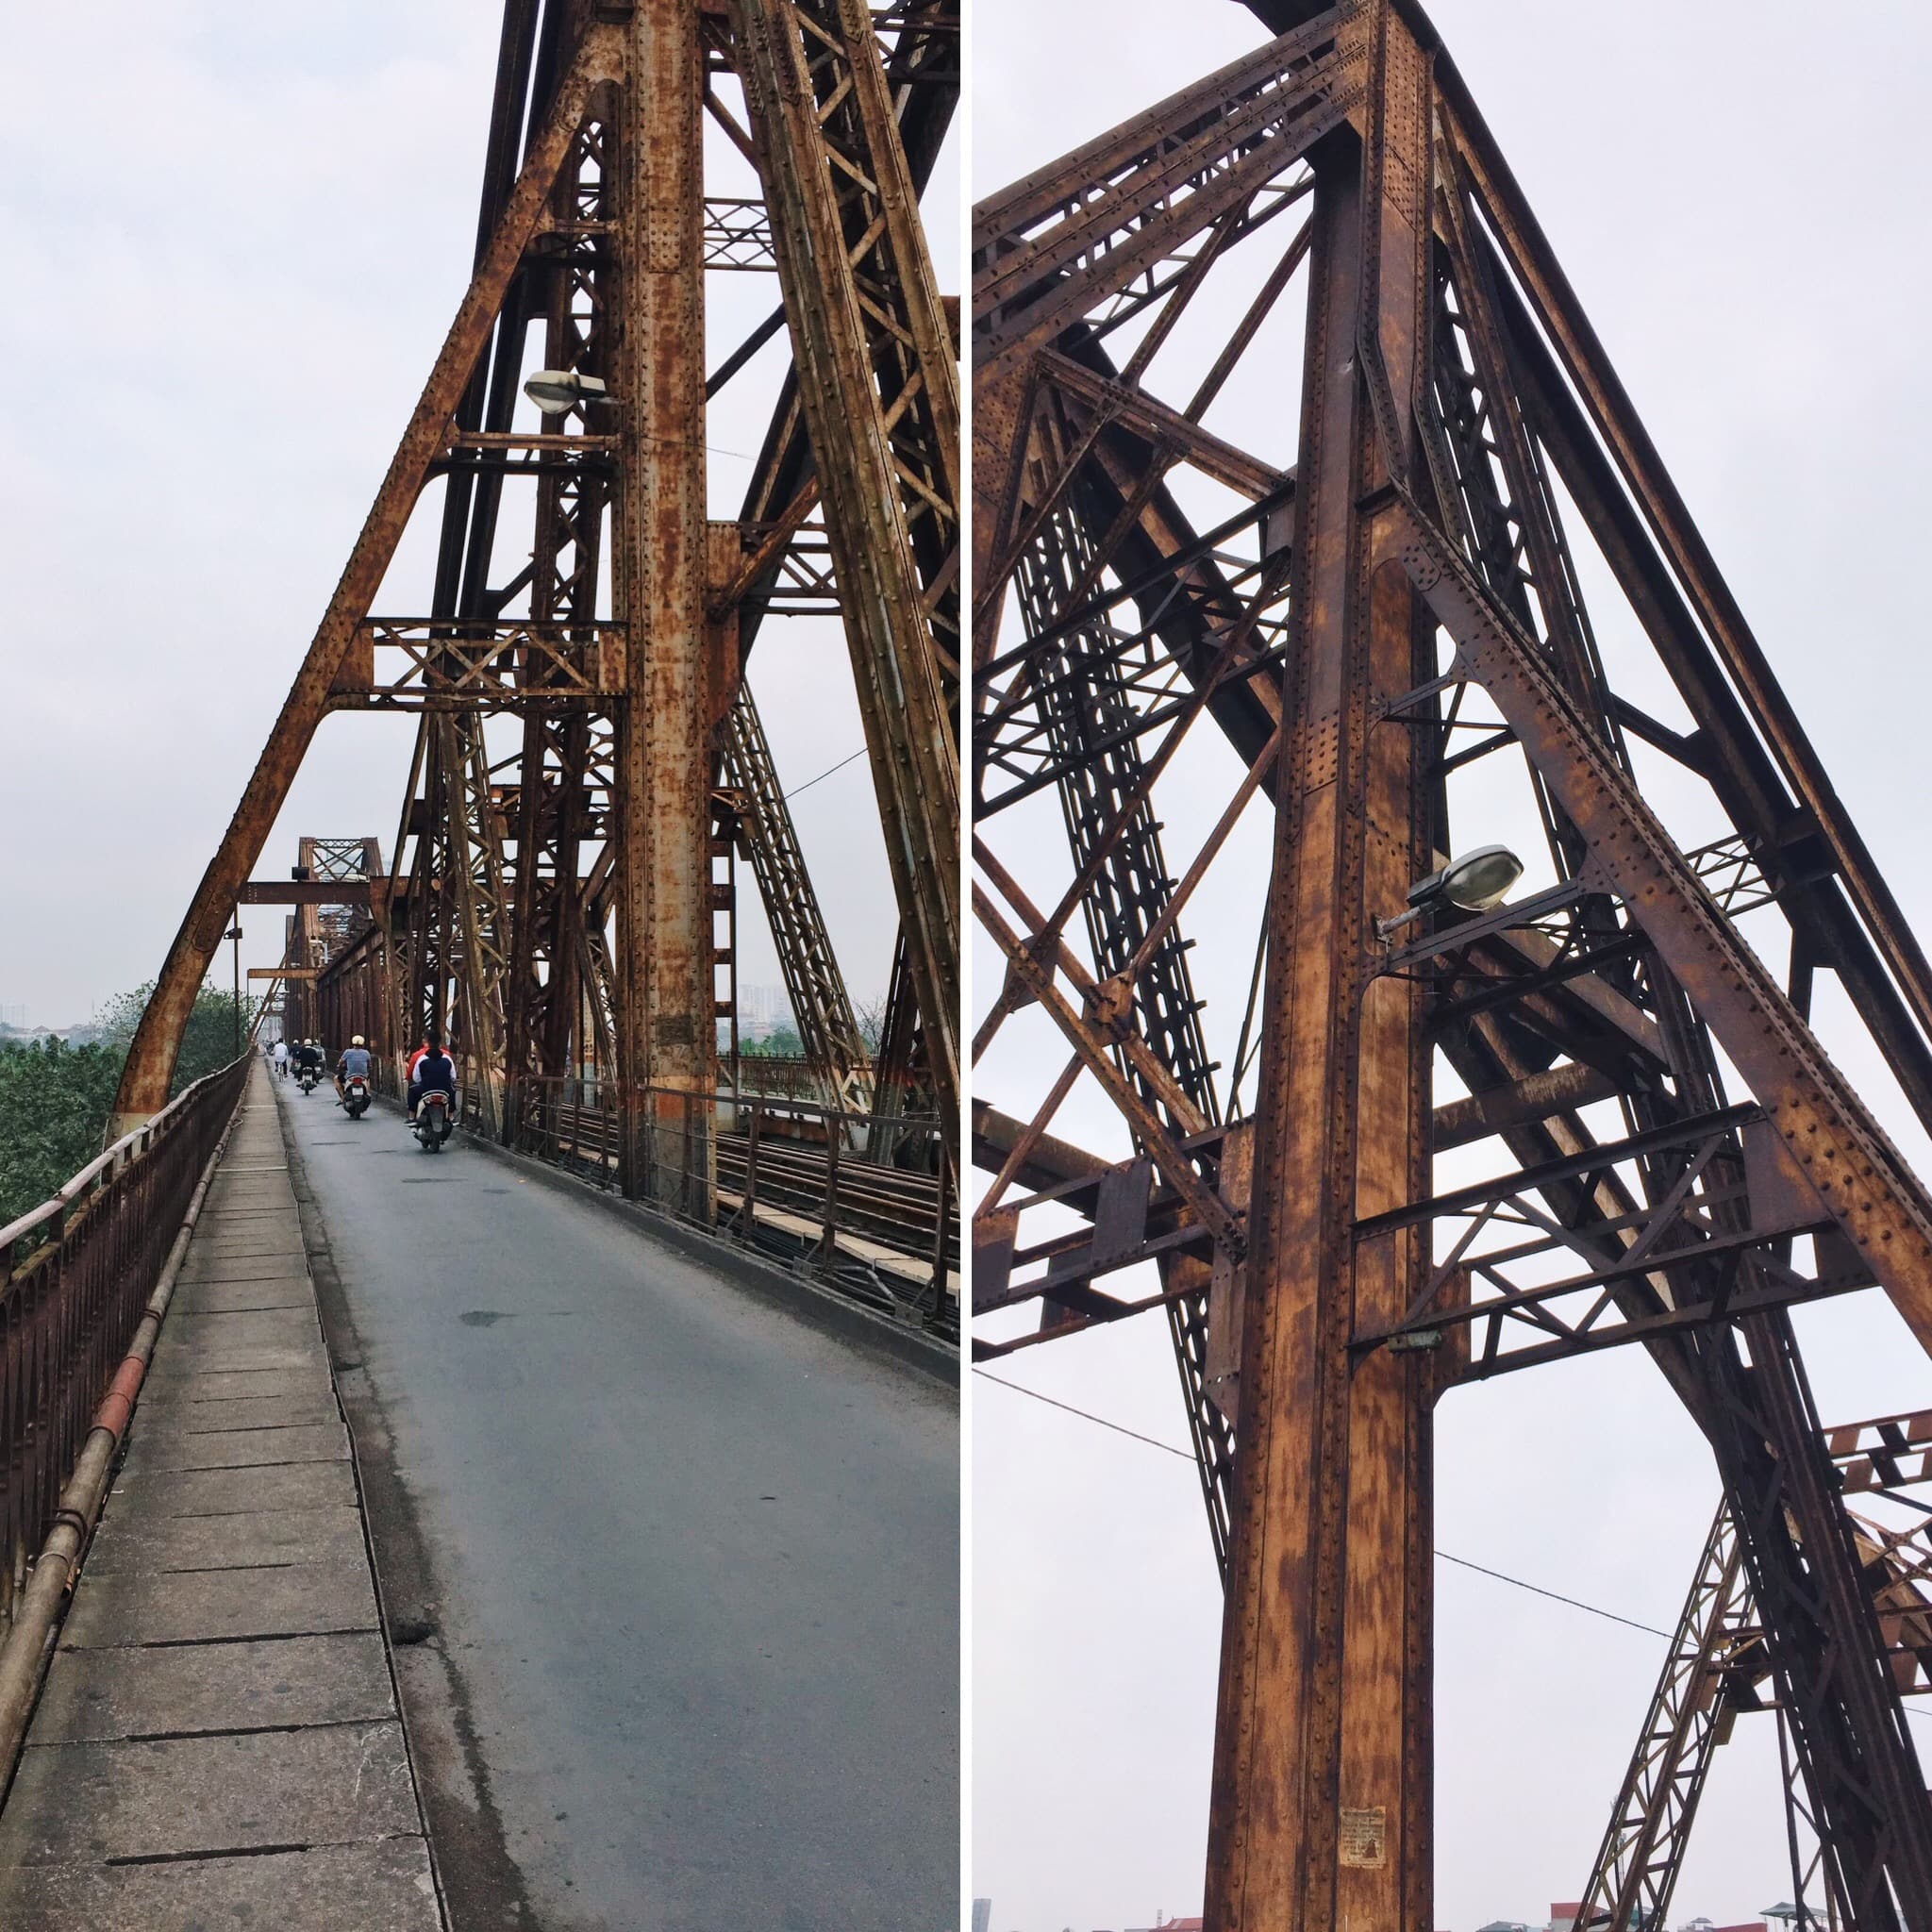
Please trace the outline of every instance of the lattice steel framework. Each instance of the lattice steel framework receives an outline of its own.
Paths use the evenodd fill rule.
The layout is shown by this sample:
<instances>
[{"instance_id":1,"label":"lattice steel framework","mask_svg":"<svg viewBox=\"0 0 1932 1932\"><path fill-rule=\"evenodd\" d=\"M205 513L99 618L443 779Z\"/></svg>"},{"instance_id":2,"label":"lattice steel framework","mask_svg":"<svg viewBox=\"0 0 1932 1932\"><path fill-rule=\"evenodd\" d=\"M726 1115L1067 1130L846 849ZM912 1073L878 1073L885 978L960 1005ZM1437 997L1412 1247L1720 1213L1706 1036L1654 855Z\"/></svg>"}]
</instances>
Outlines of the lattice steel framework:
<instances>
[{"instance_id":1,"label":"lattice steel framework","mask_svg":"<svg viewBox=\"0 0 1932 1932\"><path fill-rule=\"evenodd\" d=\"M1875 1283L1932 1346L1932 1200L1811 1031L1813 980L1828 970L1922 1124L1932 1129L1932 974L1607 360L1451 58L1409 0L1250 0L1276 39L981 204L973 231L974 911L1005 971L974 1045L1024 1090L974 1093L974 1154L992 1176L974 1218L975 1353L993 1357L1158 1307L1168 1315L1227 1595L1206 1898L1210 1927L1413 1928L1430 1918L1431 1409L1444 1388L1594 1350L1641 1343L1709 1441L1726 1506L1592 1892L1616 1932L1662 1897L1712 1737L1697 1693L1747 1605L1756 1677L1774 1706L1832 1922L1932 1932L1932 1818L1887 1631L1902 1579L1847 1511L1790 1324L1792 1305ZM1391 921L1458 847L1514 833L1532 867L1514 904ZM1241 900L1261 908L1244 1012L1206 1010L1184 922L1202 909L1217 938ZM1260 457L1216 425L1271 423L1248 351L1292 368L1291 289L1301 307L1299 440ZM1115 1123L1112 1146L1085 1148L1048 1130L1074 1091ZM1613 587L1623 655L1601 651L1584 581ZM1053 800L1068 837L1058 864L1040 835Z\"/></svg>"},{"instance_id":2,"label":"lattice steel framework","mask_svg":"<svg viewBox=\"0 0 1932 1932\"><path fill-rule=\"evenodd\" d=\"M442 1025L459 1058L467 1104L488 1130L511 1142L566 1080L620 1102L622 1178L629 1191L708 1215L715 1183L716 1017L731 1002L735 895L717 816L734 804L824 1098L862 1111L873 1075L742 673L745 655L767 615L838 611L844 624L935 1101L957 1141L958 884L958 752L951 705L958 625L958 412L956 353L917 209L958 98L958 10L924 0L873 13L858 0L507 0L472 283L307 660L169 958L126 1065L121 1118L150 1112L164 1087L192 991L320 721L329 710L414 712L420 724L385 902L381 953L393 1039ZM740 518L707 521L706 404L781 332L794 351ZM434 588L425 615L382 615L371 607L406 525L430 482L443 483ZM776 274L777 308L718 369L703 368L706 275ZM528 429L521 385L537 366L588 380L580 406ZM706 117L757 172L763 194L706 193Z\"/></svg>"}]
</instances>

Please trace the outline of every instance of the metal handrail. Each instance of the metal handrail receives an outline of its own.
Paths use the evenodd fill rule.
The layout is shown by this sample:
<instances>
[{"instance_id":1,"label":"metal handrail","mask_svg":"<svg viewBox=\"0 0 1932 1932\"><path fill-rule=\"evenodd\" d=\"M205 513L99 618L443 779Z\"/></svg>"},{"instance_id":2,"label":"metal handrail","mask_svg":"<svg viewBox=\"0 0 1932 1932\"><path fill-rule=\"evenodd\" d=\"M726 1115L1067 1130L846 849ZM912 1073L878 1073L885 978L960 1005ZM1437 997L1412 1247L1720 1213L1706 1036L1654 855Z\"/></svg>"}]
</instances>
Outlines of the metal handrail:
<instances>
[{"instance_id":1,"label":"metal handrail","mask_svg":"<svg viewBox=\"0 0 1932 1932\"><path fill-rule=\"evenodd\" d=\"M166 1262L199 1179L234 1110L254 1055L248 1054L187 1089L164 1108L95 1157L46 1201L0 1229L0 1628L10 1623L18 1593L58 1510L60 1494Z\"/></svg>"},{"instance_id":2,"label":"metal handrail","mask_svg":"<svg viewBox=\"0 0 1932 1932\"><path fill-rule=\"evenodd\" d=\"M745 1244L787 1252L829 1284L944 1335L957 1329L958 1312L947 1284L959 1266L959 1224L936 1117L895 1116L894 1128L928 1141L939 1174L882 1166L849 1150L864 1146L872 1115L816 1100L725 1090L626 1089L615 1080L572 1076L527 1076L515 1142L522 1150L564 1165L598 1185L638 1193ZM923 1291L881 1270L877 1249L921 1261L931 1273ZM773 1227L761 1208L782 1208L815 1229ZM736 1199L728 1212L714 1192L726 1169ZM846 1234L874 1245L851 1253ZM625 1160L643 1164L625 1181ZM779 1122L796 1131L773 1136ZM625 1132L637 1137L626 1156Z\"/></svg>"}]
</instances>

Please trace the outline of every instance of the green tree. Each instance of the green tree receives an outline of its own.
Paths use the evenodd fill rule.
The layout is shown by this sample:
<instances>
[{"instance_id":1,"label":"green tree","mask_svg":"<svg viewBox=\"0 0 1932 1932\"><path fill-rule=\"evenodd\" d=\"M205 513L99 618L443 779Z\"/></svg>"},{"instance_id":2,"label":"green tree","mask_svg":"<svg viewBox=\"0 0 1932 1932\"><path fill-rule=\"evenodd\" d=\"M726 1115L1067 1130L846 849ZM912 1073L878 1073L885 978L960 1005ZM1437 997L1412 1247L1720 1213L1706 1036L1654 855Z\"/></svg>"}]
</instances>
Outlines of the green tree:
<instances>
[{"instance_id":1,"label":"green tree","mask_svg":"<svg viewBox=\"0 0 1932 1932\"><path fill-rule=\"evenodd\" d=\"M171 1087L171 1098L190 1085L226 1065L235 1058L236 1007L232 992L206 984L199 991L186 1027ZM95 1023L104 1043L111 1043L118 1054L124 1054L155 987L153 981L115 999L96 1016ZM240 1034L245 1041L255 1002L243 994Z\"/></svg>"},{"instance_id":2,"label":"green tree","mask_svg":"<svg viewBox=\"0 0 1932 1932\"><path fill-rule=\"evenodd\" d=\"M128 1043L153 989L152 983L113 1000L94 1018L92 1041L74 1046L56 1037L42 1041L0 1043L0 1226L42 1204L99 1153ZM236 1007L232 993L205 985L198 994L185 1032L171 1088L171 1097L234 1059ZM245 1041L252 1004L243 996L242 1033Z\"/></svg>"},{"instance_id":3,"label":"green tree","mask_svg":"<svg viewBox=\"0 0 1932 1932\"><path fill-rule=\"evenodd\" d=\"M0 1045L0 1225L10 1222L46 1200L101 1151L103 1126L110 1109L124 1058L121 1046L93 1043L74 1047L55 1036L43 1041Z\"/></svg>"},{"instance_id":4,"label":"green tree","mask_svg":"<svg viewBox=\"0 0 1932 1932\"><path fill-rule=\"evenodd\" d=\"M741 1050L745 1055L778 1058L798 1058L803 1056L803 1045L800 1037L791 1027L780 1025L758 1041L742 1042Z\"/></svg>"}]
</instances>

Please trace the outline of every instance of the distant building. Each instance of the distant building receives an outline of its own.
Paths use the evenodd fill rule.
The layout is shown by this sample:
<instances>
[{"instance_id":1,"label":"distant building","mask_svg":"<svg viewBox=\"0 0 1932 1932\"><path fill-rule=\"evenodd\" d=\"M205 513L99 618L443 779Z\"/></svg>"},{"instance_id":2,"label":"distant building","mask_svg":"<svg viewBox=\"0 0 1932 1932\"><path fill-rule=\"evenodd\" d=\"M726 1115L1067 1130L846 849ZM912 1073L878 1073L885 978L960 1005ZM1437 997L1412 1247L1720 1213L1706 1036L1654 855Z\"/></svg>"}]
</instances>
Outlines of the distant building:
<instances>
[{"instance_id":1,"label":"distant building","mask_svg":"<svg viewBox=\"0 0 1932 1932\"><path fill-rule=\"evenodd\" d=\"M736 989L740 1039L745 1041L758 1041L781 1029L795 1029L794 1020L786 991L782 986L740 983Z\"/></svg>"},{"instance_id":2,"label":"distant building","mask_svg":"<svg viewBox=\"0 0 1932 1932\"><path fill-rule=\"evenodd\" d=\"M972 1932L990 1932L991 1909L991 1898L976 1898L973 1900L972 1914Z\"/></svg>"}]
</instances>

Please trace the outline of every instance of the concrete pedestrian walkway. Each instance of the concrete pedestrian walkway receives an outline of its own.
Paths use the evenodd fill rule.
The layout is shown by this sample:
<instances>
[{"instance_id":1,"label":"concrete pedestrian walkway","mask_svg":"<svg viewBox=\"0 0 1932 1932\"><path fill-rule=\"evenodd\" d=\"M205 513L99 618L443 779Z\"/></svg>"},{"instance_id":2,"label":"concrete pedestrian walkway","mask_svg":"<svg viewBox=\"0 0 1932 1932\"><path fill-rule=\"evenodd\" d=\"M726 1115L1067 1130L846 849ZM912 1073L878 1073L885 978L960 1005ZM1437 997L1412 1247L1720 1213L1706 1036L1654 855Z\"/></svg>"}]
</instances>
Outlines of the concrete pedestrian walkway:
<instances>
[{"instance_id":1,"label":"concrete pedestrian walkway","mask_svg":"<svg viewBox=\"0 0 1932 1932\"><path fill-rule=\"evenodd\" d=\"M441 1922L379 1621L348 1443L331 1379L268 1073L258 1062L194 1236L133 1422L128 1452L80 1577L0 1826L0 1924L49 1932L274 1925L280 1932L432 1932Z\"/></svg>"}]
</instances>

